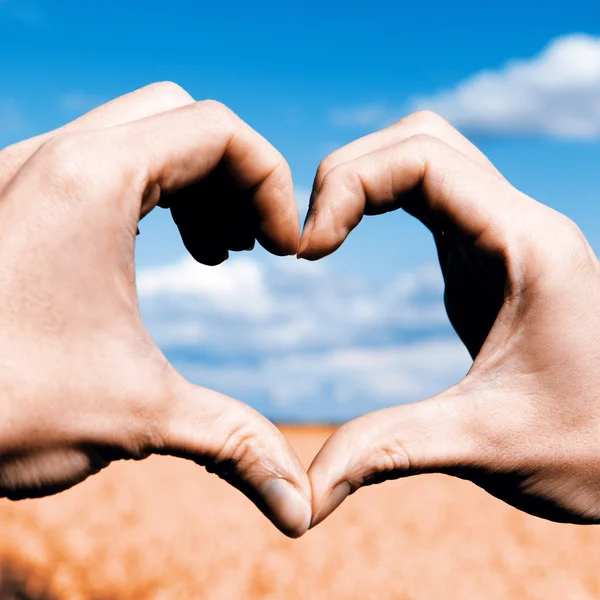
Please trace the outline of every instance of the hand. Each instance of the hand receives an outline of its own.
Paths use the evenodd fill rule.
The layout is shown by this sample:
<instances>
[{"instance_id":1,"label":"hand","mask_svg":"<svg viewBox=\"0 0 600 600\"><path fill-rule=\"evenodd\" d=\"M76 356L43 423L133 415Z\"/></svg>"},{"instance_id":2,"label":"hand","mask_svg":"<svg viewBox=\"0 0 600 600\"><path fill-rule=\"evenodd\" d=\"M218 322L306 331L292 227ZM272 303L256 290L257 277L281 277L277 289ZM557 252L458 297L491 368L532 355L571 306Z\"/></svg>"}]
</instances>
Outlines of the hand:
<instances>
[{"instance_id":1,"label":"hand","mask_svg":"<svg viewBox=\"0 0 600 600\"><path fill-rule=\"evenodd\" d=\"M310 488L304 468L277 428L246 405L183 380L165 359L142 324L138 310L134 269L134 246L138 220L159 203L170 206L185 243L196 259L209 265L225 261L229 250L251 249L256 239L275 255L295 254L299 237L299 225L289 168L279 153L224 106L211 101L195 103L189 95L173 84L157 84L113 101L56 132L17 145L0 152L0 381L3 391L0 407L0 495L15 499L50 494L76 484L118 458L140 459L154 453L185 457L207 467L244 492L286 535L301 536L310 522Z\"/></svg>"},{"instance_id":2,"label":"hand","mask_svg":"<svg viewBox=\"0 0 600 600\"><path fill-rule=\"evenodd\" d=\"M445 300L449 318L475 360L464 381L433 398L411 405L384 409L345 424L332 435L308 469L313 491L313 527L329 515L348 495L365 485L419 473L440 472L468 479L517 508L546 519L576 523L600 523L600 308L600 269L595 255L579 229L569 219L515 190L472 144L438 116L419 112L382 131L359 140L329 156L319 168L311 201L311 207L299 249L300 257L316 260L336 250L365 214L380 214L400 207L424 222L434 234L446 287Z\"/></svg>"}]
</instances>

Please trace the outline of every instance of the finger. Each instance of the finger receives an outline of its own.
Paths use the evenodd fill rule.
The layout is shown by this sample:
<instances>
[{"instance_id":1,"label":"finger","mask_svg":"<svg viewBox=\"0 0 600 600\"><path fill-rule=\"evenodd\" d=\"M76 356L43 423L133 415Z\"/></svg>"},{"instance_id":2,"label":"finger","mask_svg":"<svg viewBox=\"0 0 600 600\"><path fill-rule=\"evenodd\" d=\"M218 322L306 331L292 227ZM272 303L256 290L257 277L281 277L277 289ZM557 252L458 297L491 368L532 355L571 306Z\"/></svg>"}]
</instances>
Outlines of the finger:
<instances>
[{"instance_id":1,"label":"finger","mask_svg":"<svg viewBox=\"0 0 600 600\"><path fill-rule=\"evenodd\" d=\"M249 407L237 401L212 391L192 385L179 379L173 389L175 408L166 424L167 430L161 436L164 442L157 452L190 459L206 467L208 471L215 473L241 491L284 533L291 537L299 537L308 529L311 517L311 493L307 475L295 453L283 435L273 424Z\"/></svg>"},{"instance_id":2,"label":"finger","mask_svg":"<svg viewBox=\"0 0 600 600\"><path fill-rule=\"evenodd\" d=\"M228 249L236 252L251 249L254 245L259 223L257 215L252 205L252 199L250 195L246 194L226 196L223 203L231 209L226 216L225 220L226 226L224 232L224 236L225 244Z\"/></svg>"},{"instance_id":3,"label":"finger","mask_svg":"<svg viewBox=\"0 0 600 600\"><path fill-rule=\"evenodd\" d=\"M226 231L226 244L229 249L236 252L243 251L252 250L254 246L258 224L258 219L256 213L252 208L250 200L246 198L238 198L237 202L233 202L234 209L230 218L228 227Z\"/></svg>"},{"instance_id":4,"label":"finger","mask_svg":"<svg viewBox=\"0 0 600 600\"><path fill-rule=\"evenodd\" d=\"M83 481L107 466L107 462L94 452L75 447L59 447L55 448L30 449L25 452L4 456L0 468L0 498L7 498L11 500L18 500L48 496L65 490Z\"/></svg>"},{"instance_id":5,"label":"finger","mask_svg":"<svg viewBox=\"0 0 600 600\"><path fill-rule=\"evenodd\" d=\"M102 160L102 185L97 186L105 202L106 185L116 186L114 191L122 193L123 187L135 190L134 203L139 201L140 190L144 199L141 210L143 214L155 206L161 196L170 195L197 184L207 177L218 167L226 169L230 180L240 193L247 192L251 197L251 205L257 216L257 240L271 253L282 255L296 254L300 227L289 167L281 155L263 138L223 105L208 100L111 129L81 134L70 142L80 148L88 162ZM74 147L68 145L61 153L72 156ZM140 212L139 205L127 204ZM118 201L123 202L117 192Z\"/></svg>"},{"instance_id":6,"label":"finger","mask_svg":"<svg viewBox=\"0 0 600 600\"><path fill-rule=\"evenodd\" d=\"M74 196L87 198L80 214L89 221L92 205L105 213L121 212L123 217L115 220L119 223L127 222L135 235L137 221L157 204L161 197L172 195L205 179L220 165L227 170L230 182L235 183L239 191L251 194L251 204L257 216L256 238L262 246L273 254L284 255L295 254L298 246L300 226L289 167L281 155L262 137L220 103L205 101L116 127L58 136L47 142L23 168L13 182L13 196L28 196L23 189L44 189L49 199L60 197L67 201Z\"/></svg>"},{"instance_id":7,"label":"finger","mask_svg":"<svg viewBox=\"0 0 600 600\"><path fill-rule=\"evenodd\" d=\"M480 440L472 402L467 397L459 398L449 395L409 405L380 410L346 423L329 438L314 460L308 471L313 493L313 514L311 528L322 521L342 503L346 497L363 486L424 472L434 472L464 468L480 462L485 455L484 447Z\"/></svg>"},{"instance_id":8,"label":"finger","mask_svg":"<svg viewBox=\"0 0 600 600\"><path fill-rule=\"evenodd\" d=\"M440 222L461 232L464 236L476 240L493 253L502 252L503 242L510 233L517 236L516 215L525 223L523 212L537 206L535 202L518 193L504 180L480 166L465 155L436 138L419 135L410 138L392 147L383 149L339 165L328 173L314 199L310 218L302 235L298 253L299 257L314 260L324 257L337 249L366 212L381 213L401 207L408 198L411 203L411 210L419 210L427 220Z\"/></svg>"},{"instance_id":9,"label":"finger","mask_svg":"<svg viewBox=\"0 0 600 600\"><path fill-rule=\"evenodd\" d=\"M161 82L152 84L122 96L94 109L75 120L60 128L13 145L3 150L0 171L0 190L4 187L29 158L48 140L60 134L113 127L194 103L193 98L178 85L170 82Z\"/></svg>"},{"instance_id":10,"label":"finger","mask_svg":"<svg viewBox=\"0 0 600 600\"><path fill-rule=\"evenodd\" d=\"M211 190L206 188L203 181L198 184L190 187L174 195L169 200L171 215L178 228L185 247L192 257L200 263L210 266L215 266L225 261L229 256L228 250L225 238L226 218L223 212L223 205L211 195Z\"/></svg>"},{"instance_id":11,"label":"finger","mask_svg":"<svg viewBox=\"0 0 600 600\"><path fill-rule=\"evenodd\" d=\"M337 166L378 150L388 148L417 135L426 135L434 137L460 152L482 167L501 176L495 167L481 151L443 118L435 113L428 111L421 111L411 114L388 127L354 141L329 155L320 165L316 176L314 186L315 190L319 190L327 174Z\"/></svg>"},{"instance_id":12,"label":"finger","mask_svg":"<svg viewBox=\"0 0 600 600\"><path fill-rule=\"evenodd\" d=\"M228 186L221 184L211 175L205 180L168 198L173 218L179 229L184 244L190 253L198 262L208 265L215 265L227 259L229 250L236 251L248 250L254 246L258 223L256 212L252 206L252 192L237 192Z\"/></svg>"},{"instance_id":13,"label":"finger","mask_svg":"<svg viewBox=\"0 0 600 600\"><path fill-rule=\"evenodd\" d=\"M170 147L165 146L165 153L157 157L155 172L150 174L150 180L158 181L162 193L170 193L204 177L217 168L226 172L229 185L234 182L236 194L247 197L246 213L251 212L257 216L247 223L246 235L255 237L264 248L275 254L282 255L295 254L299 237L299 222L290 170L282 156L265 140L224 106L213 102L205 102L153 119L146 120L147 128L137 127L142 144L147 136L155 138L157 134L152 131L163 131ZM231 214L235 204L227 204L227 193L223 197L210 200L215 203L220 203L224 211L234 219L228 219L227 227L241 215ZM186 135L193 122L203 134L193 137ZM185 169L170 170L174 164L185 165ZM202 153L192 164L190 159L195 153ZM202 219L196 218L193 223L198 223ZM179 139L185 142L179 146Z\"/></svg>"}]
</instances>

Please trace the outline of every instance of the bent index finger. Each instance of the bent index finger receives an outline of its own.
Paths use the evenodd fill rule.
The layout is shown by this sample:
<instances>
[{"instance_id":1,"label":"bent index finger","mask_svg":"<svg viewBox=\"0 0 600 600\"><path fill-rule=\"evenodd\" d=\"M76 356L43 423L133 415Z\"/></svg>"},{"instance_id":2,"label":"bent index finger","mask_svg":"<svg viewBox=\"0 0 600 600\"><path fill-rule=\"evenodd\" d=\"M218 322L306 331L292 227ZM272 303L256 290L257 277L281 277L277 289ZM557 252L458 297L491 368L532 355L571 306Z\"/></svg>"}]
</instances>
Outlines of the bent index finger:
<instances>
[{"instance_id":1,"label":"bent index finger","mask_svg":"<svg viewBox=\"0 0 600 600\"><path fill-rule=\"evenodd\" d=\"M525 196L518 209L515 205L517 194L503 178L476 163L468 157L434 137L419 135L408 139L394 146L377 151L337 166L328 173L315 197L299 248L298 256L311 260L319 259L335 251L358 224L366 212L379 213L402 207L404 201L410 194L411 202L416 202L420 211L430 220L446 223L468 237L491 243L506 239L508 228L503 225L509 220L515 221L523 216L515 211L525 209ZM487 231L486 240L480 239Z\"/></svg>"},{"instance_id":2,"label":"bent index finger","mask_svg":"<svg viewBox=\"0 0 600 600\"><path fill-rule=\"evenodd\" d=\"M434 137L467 156L482 167L501 176L497 169L483 153L446 120L442 117L430 111L420 111L411 114L385 128L358 139L335 151L321 162L314 183L314 190L319 190L328 172L339 165L367 154L390 147L417 135L426 135Z\"/></svg>"},{"instance_id":3,"label":"bent index finger","mask_svg":"<svg viewBox=\"0 0 600 600\"><path fill-rule=\"evenodd\" d=\"M295 201L290 169L281 154L261 136L222 104L211 101L204 101L119 127L115 131L119 139L115 142L121 149L121 156L135 170L142 162L145 168L147 209L151 209L158 201L161 195L173 193L199 182L210 174L220 163L224 164L234 183L241 190L252 190L252 201L258 217L257 240L270 252L280 255L296 254L300 231L299 217Z\"/></svg>"},{"instance_id":4,"label":"bent index finger","mask_svg":"<svg viewBox=\"0 0 600 600\"><path fill-rule=\"evenodd\" d=\"M2 150L2 167L0 175L0 190L13 178L15 174L44 143L58 135L83 131L93 129L103 129L116 126L193 103L193 98L184 90L176 84L168 82L162 82L149 85L119 97L92 110L71 122L57 129L20 142Z\"/></svg>"}]
</instances>

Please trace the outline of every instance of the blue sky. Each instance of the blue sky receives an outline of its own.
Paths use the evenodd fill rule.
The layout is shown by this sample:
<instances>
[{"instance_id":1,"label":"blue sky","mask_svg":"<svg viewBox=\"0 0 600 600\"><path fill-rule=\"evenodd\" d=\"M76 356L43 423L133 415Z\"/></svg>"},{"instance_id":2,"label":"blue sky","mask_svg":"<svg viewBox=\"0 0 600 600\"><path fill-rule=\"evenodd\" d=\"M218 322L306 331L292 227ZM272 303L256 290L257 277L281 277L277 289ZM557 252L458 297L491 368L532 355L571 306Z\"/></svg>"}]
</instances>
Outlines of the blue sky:
<instances>
[{"instance_id":1,"label":"blue sky","mask_svg":"<svg viewBox=\"0 0 600 600\"><path fill-rule=\"evenodd\" d=\"M186 1L113 3L35 0L0 0L0 147L57 126L97 104L154 81L169 80L179 83L198 99L215 98L227 104L282 151L291 165L300 200L306 198L318 163L330 151L423 105L439 109L472 138L519 189L575 218L598 251L600 245L600 4L593 0L574 0L568 4L508 1L501 4L429 2L256 2L211 3ZM179 369L198 382L232 393L277 419L342 419L390 403L411 401L438 391L462 376L469 363L444 320L434 268L435 253L427 232L401 212L365 221L341 250L320 265L298 267L293 261L273 261L259 250L216 269L220 276L182 261L185 253L167 212L156 211L142 223L137 252L143 315L152 333ZM244 294L272 308L268 312L236 306L235 298ZM490 108L499 97L504 102L499 113Z\"/></svg>"}]
</instances>

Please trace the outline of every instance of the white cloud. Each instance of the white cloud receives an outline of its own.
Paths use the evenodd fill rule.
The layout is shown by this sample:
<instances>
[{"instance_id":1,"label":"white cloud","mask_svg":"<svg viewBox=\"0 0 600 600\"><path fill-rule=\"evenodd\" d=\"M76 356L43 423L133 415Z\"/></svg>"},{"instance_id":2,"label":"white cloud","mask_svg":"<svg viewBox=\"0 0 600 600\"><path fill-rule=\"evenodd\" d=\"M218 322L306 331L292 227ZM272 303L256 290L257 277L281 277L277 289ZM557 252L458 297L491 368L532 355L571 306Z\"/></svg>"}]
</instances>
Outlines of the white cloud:
<instances>
[{"instance_id":1,"label":"white cloud","mask_svg":"<svg viewBox=\"0 0 600 600\"><path fill-rule=\"evenodd\" d=\"M206 267L187 257L178 263L153 269L141 273L137 281L138 291L141 296L159 296L166 294L179 297L183 303L188 299L194 302L203 301L219 312L229 315L240 314L246 317L268 313L270 299L265 288L264 276L257 262L247 259L229 262L220 269ZM243 296L237 292L244 288Z\"/></svg>"},{"instance_id":2,"label":"white cloud","mask_svg":"<svg viewBox=\"0 0 600 600\"><path fill-rule=\"evenodd\" d=\"M514 60L495 70L486 70L469 77L452 89L435 94L414 99L401 109L374 110L373 106L349 110L342 114L346 118L337 118L338 124L349 124L367 127L382 127L413 111L426 108L439 113L459 128L469 132L502 135L544 135L562 138L583 139L600 139L600 38L579 33L556 38L540 54L528 59Z\"/></svg>"},{"instance_id":3,"label":"white cloud","mask_svg":"<svg viewBox=\"0 0 600 600\"><path fill-rule=\"evenodd\" d=\"M459 127L480 132L508 134L541 134L572 138L600 138L600 38L582 35L570 35L555 40L539 55L529 60L512 61L500 70L482 72L468 79L452 90L427 98L420 99L415 102L415 107L425 107L437 111Z\"/></svg>"},{"instance_id":4,"label":"white cloud","mask_svg":"<svg viewBox=\"0 0 600 600\"><path fill-rule=\"evenodd\" d=\"M143 309L155 328L160 343L181 345L182 341L173 334L172 324L204 322L203 328L191 327L200 337L194 338L189 331L186 337L189 346L210 342L212 350L228 354L246 351L276 352L342 347L350 343L373 344L385 343L395 336L407 336L415 331L446 326L446 317L441 303L442 283L435 267L423 267L413 273L402 274L390 281L372 281L362 278L340 276L329 271L323 264L281 258L264 263L242 255L234 258L217 268L203 266L186 257L176 264L144 270L138 276L138 288Z\"/></svg>"},{"instance_id":5,"label":"white cloud","mask_svg":"<svg viewBox=\"0 0 600 600\"><path fill-rule=\"evenodd\" d=\"M324 263L309 263L291 258L260 262L247 256L239 256L216 268L201 266L188 257L175 264L140 271L138 285L142 314L153 336L179 370L194 381L248 401L267 414L281 419L300 418L330 419L345 418L377 407L424 398L459 380L471 365L467 354L449 328L441 300L443 287L437 266L425 266L387 281L345 276L329 271Z\"/></svg>"},{"instance_id":6,"label":"white cloud","mask_svg":"<svg viewBox=\"0 0 600 600\"><path fill-rule=\"evenodd\" d=\"M269 357L255 365L227 364L209 365L184 361L177 366L185 376L206 386L226 391L231 395L251 401L270 416L311 420L344 420L385 406L396 405L428 397L444 389L462 377L471 363L459 340L442 338L371 348L358 346L315 353L295 353Z\"/></svg>"}]
</instances>

